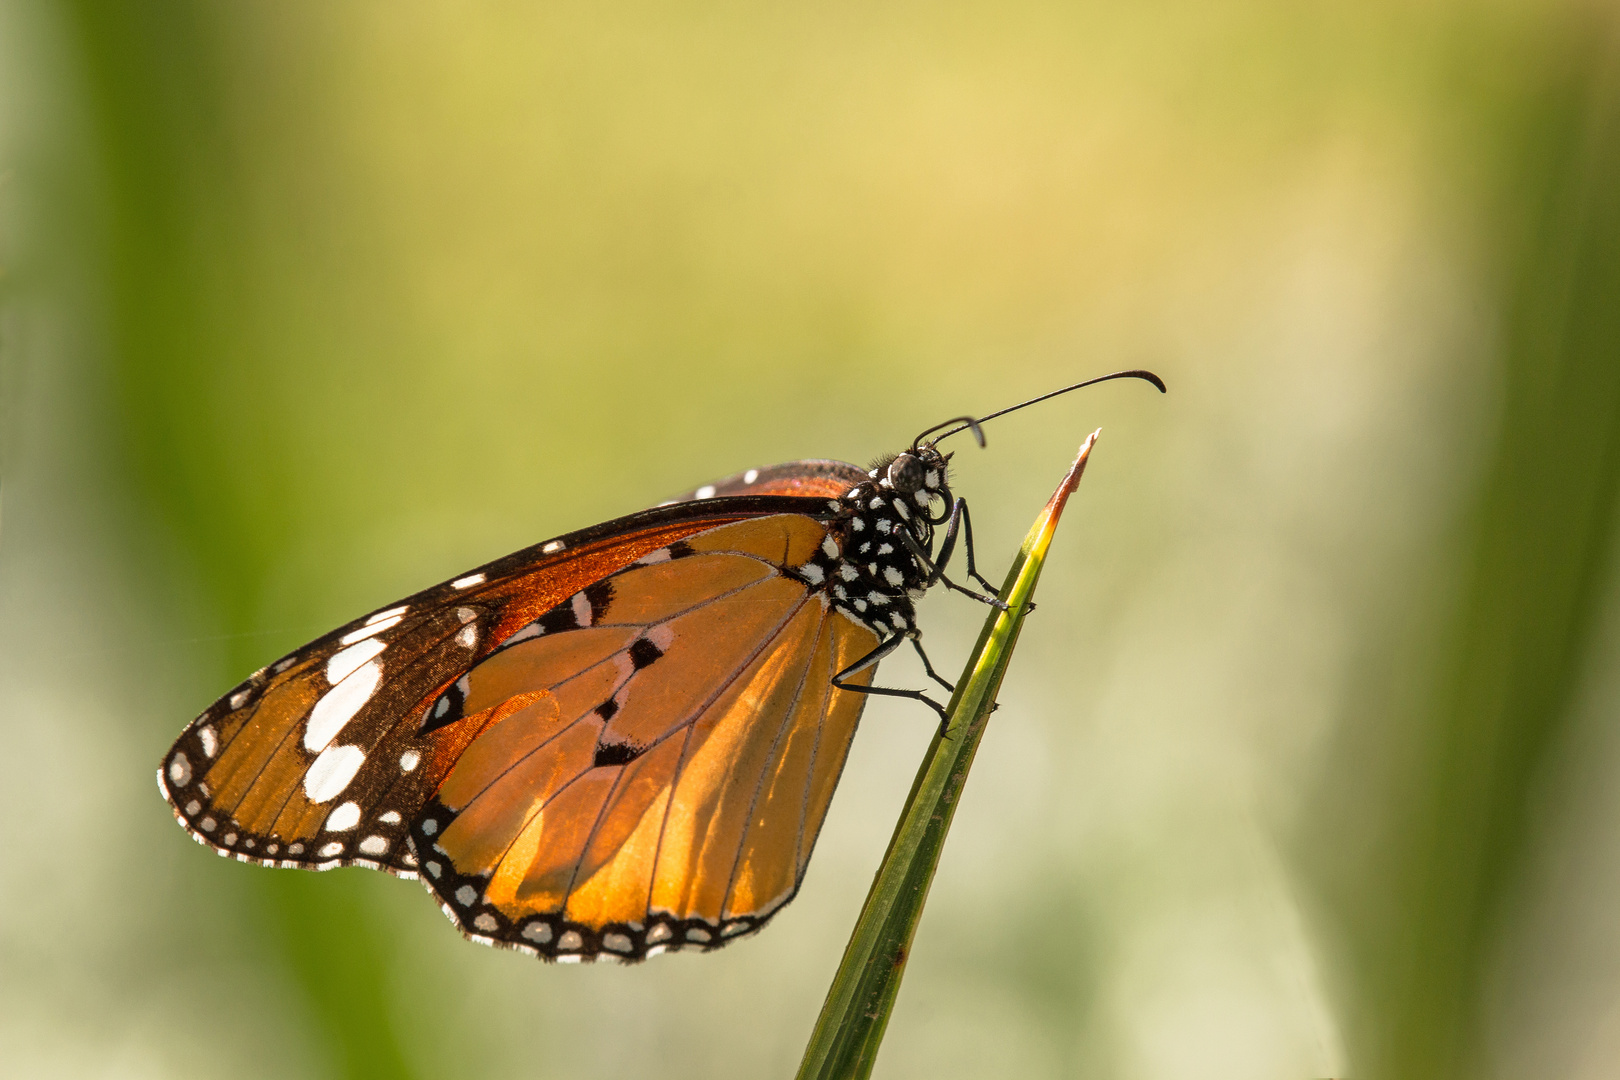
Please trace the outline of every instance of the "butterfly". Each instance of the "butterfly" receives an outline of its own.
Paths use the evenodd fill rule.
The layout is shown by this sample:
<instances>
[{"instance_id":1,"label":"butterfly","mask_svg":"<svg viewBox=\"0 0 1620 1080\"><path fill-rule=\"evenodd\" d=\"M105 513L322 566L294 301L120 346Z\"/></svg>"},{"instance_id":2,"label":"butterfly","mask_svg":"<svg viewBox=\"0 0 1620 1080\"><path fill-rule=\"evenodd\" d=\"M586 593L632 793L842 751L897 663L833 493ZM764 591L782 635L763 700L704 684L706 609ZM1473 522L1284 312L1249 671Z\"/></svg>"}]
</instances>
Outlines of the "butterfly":
<instances>
[{"instance_id":1,"label":"butterfly","mask_svg":"<svg viewBox=\"0 0 1620 1080\"><path fill-rule=\"evenodd\" d=\"M640 960L669 950L711 950L758 930L797 893L868 695L903 696L947 713L923 691L873 685L876 663L907 642L942 686L921 646L914 603L937 583L995 605L1001 603L975 568L966 501L952 496L941 440L986 420L1093 382L1152 374L1134 371L1103 376L986 416L937 424L867 470L839 461L803 460L733 475L664 504L537 544L366 614L257 671L191 721L161 761L157 783L184 829L218 854L265 866L318 870L357 865L423 881L455 926L470 939L559 961ZM944 576L960 536L977 591Z\"/></svg>"}]
</instances>

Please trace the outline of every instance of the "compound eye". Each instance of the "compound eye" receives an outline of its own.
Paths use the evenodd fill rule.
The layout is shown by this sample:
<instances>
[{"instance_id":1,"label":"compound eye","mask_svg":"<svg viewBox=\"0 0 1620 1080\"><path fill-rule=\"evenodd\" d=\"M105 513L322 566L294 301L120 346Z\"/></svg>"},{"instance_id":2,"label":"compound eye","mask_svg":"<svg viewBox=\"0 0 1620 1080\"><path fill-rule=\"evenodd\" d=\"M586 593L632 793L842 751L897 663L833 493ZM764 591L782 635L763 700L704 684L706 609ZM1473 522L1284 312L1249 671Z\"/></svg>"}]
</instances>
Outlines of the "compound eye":
<instances>
[{"instance_id":1,"label":"compound eye","mask_svg":"<svg viewBox=\"0 0 1620 1080\"><path fill-rule=\"evenodd\" d=\"M924 486L926 471L922 463L916 456L909 454L900 454L889 466L887 475L891 487L898 492L909 494L918 491Z\"/></svg>"}]
</instances>

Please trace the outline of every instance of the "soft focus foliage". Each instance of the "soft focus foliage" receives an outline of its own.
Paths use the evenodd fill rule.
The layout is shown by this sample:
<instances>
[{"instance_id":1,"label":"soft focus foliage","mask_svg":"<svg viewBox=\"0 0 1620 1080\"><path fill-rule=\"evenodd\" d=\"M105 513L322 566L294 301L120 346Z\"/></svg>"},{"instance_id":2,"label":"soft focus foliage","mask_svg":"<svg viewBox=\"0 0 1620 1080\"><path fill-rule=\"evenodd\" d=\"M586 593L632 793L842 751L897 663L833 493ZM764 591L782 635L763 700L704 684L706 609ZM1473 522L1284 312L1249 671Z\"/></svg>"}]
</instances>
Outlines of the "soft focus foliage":
<instances>
[{"instance_id":1,"label":"soft focus foliage","mask_svg":"<svg viewBox=\"0 0 1620 1080\"><path fill-rule=\"evenodd\" d=\"M207 857L174 826L151 777L182 723L251 669L360 612L538 539L639 508L725 472L798 456L867 460L949 415L992 408L1113 367L1154 367L1172 393L1113 383L996 423L955 461L989 577L997 578L1083 432L1105 432L1063 529L937 876L876 1075L1286 1080L1305 1077L1600 1078L1620 1062L1619 585L1612 577L1620 432L1620 27L1609 6L1571 1L806 6L4 2L0 7L0 731L0 1059L15 1076L742 1076L792 1071L934 722L925 709L873 702L802 894L757 940L630 969L552 967L463 944L417 886L369 873L279 874ZM932 655L954 671L982 612L939 594L923 606Z\"/></svg>"}]
</instances>

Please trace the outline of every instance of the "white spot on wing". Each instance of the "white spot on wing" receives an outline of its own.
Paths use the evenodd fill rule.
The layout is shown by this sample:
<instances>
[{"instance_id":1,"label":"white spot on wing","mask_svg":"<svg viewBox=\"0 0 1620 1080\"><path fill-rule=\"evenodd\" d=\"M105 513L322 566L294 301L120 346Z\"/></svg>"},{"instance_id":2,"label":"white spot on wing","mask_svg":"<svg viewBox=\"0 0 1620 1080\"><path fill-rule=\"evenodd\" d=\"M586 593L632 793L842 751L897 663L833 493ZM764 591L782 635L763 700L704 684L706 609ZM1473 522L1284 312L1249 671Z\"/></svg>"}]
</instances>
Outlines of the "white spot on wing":
<instances>
[{"instance_id":1,"label":"white spot on wing","mask_svg":"<svg viewBox=\"0 0 1620 1080\"><path fill-rule=\"evenodd\" d=\"M325 831L345 831L354 827L359 821L361 812L357 803L350 801L342 804L329 815L324 826Z\"/></svg>"},{"instance_id":2,"label":"white spot on wing","mask_svg":"<svg viewBox=\"0 0 1620 1080\"><path fill-rule=\"evenodd\" d=\"M217 751L218 745L217 736L213 727L206 725L198 730L198 737L206 757L212 759Z\"/></svg>"},{"instance_id":3,"label":"white spot on wing","mask_svg":"<svg viewBox=\"0 0 1620 1080\"><path fill-rule=\"evenodd\" d=\"M355 776L365 759L365 753L357 746L339 746L325 749L304 775L304 788L309 801L318 804L329 801L342 793Z\"/></svg>"},{"instance_id":4,"label":"white spot on wing","mask_svg":"<svg viewBox=\"0 0 1620 1080\"><path fill-rule=\"evenodd\" d=\"M486 913L482 913L474 919L474 924L475 928L488 932L494 932L498 927L498 922L493 915Z\"/></svg>"},{"instance_id":5,"label":"white spot on wing","mask_svg":"<svg viewBox=\"0 0 1620 1080\"><path fill-rule=\"evenodd\" d=\"M400 606L377 613L367 619L367 625L378 623L387 620L393 619L404 614L408 609L408 605L400 605Z\"/></svg>"},{"instance_id":6,"label":"white spot on wing","mask_svg":"<svg viewBox=\"0 0 1620 1080\"><path fill-rule=\"evenodd\" d=\"M476 573L455 580L451 583L451 587L458 590L470 588L483 583L487 577L482 573Z\"/></svg>"},{"instance_id":7,"label":"white spot on wing","mask_svg":"<svg viewBox=\"0 0 1620 1080\"><path fill-rule=\"evenodd\" d=\"M583 592L575 594L571 602L572 609L577 625L581 627L588 627L592 625L592 612L590 602Z\"/></svg>"},{"instance_id":8,"label":"white spot on wing","mask_svg":"<svg viewBox=\"0 0 1620 1080\"><path fill-rule=\"evenodd\" d=\"M417 766L420 760L420 754L414 750L407 750L401 755L400 762L401 771L406 772L413 771Z\"/></svg>"},{"instance_id":9,"label":"white spot on wing","mask_svg":"<svg viewBox=\"0 0 1620 1080\"><path fill-rule=\"evenodd\" d=\"M526 926L521 932L523 937L541 944L547 943L551 940L553 933L552 927L547 922L535 921Z\"/></svg>"},{"instance_id":10,"label":"white spot on wing","mask_svg":"<svg viewBox=\"0 0 1620 1080\"><path fill-rule=\"evenodd\" d=\"M183 787L189 784L192 776L192 770L188 759L183 752L177 752L171 760L168 771L171 782L176 787Z\"/></svg>"},{"instance_id":11,"label":"white spot on wing","mask_svg":"<svg viewBox=\"0 0 1620 1080\"><path fill-rule=\"evenodd\" d=\"M543 554L552 554L564 549L565 545L563 541L559 540L553 540L543 545L541 549Z\"/></svg>"},{"instance_id":12,"label":"white spot on wing","mask_svg":"<svg viewBox=\"0 0 1620 1080\"><path fill-rule=\"evenodd\" d=\"M362 665L385 650L386 644L378 639L370 639L353 645L333 655L327 663L327 677L329 682L335 687Z\"/></svg>"},{"instance_id":13,"label":"white spot on wing","mask_svg":"<svg viewBox=\"0 0 1620 1080\"><path fill-rule=\"evenodd\" d=\"M381 667L374 658L365 663L320 699L311 711L303 741L305 748L311 752L322 751L370 698L380 683Z\"/></svg>"},{"instance_id":14,"label":"white spot on wing","mask_svg":"<svg viewBox=\"0 0 1620 1080\"><path fill-rule=\"evenodd\" d=\"M402 620L403 616L395 616L388 619L368 624L340 638L340 644L347 646L373 637L395 626Z\"/></svg>"},{"instance_id":15,"label":"white spot on wing","mask_svg":"<svg viewBox=\"0 0 1620 1080\"><path fill-rule=\"evenodd\" d=\"M398 824L401 820L401 815L396 811L390 810L378 816L379 821L386 824Z\"/></svg>"},{"instance_id":16,"label":"white spot on wing","mask_svg":"<svg viewBox=\"0 0 1620 1080\"><path fill-rule=\"evenodd\" d=\"M804 578L814 584L819 584L823 582L825 578L824 572L819 566L812 564L807 564L800 568L800 572Z\"/></svg>"},{"instance_id":17,"label":"white spot on wing","mask_svg":"<svg viewBox=\"0 0 1620 1080\"><path fill-rule=\"evenodd\" d=\"M582 940L581 936L577 931L569 930L562 934L558 940L558 948L566 950L578 950L582 945Z\"/></svg>"},{"instance_id":18,"label":"white spot on wing","mask_svg":"<svg viewBox=\"0 0 1620 1080\"><path fill-rule=\"evenodd\" d=\"M836 558L840 554L838 545L834 538L829 533L824 539L821 545L821 549L828 558Z\"/></svg>"},{"instance_id":19,"label":"white spot on wing","mask_svg":"<svg viewBox=\"0 0 1620 1080\"><path fill-rule=\"evenodd\" d=\"M758 479L759 473L757 469L749 469L744 475L744 484L752 484Z\"/></svg>"},{"instance_id":20,"label":"white spot on wing","mask_svg":"<svg viewBox=\"0 0 1620 1080\"><path fill-rule=\"evenodd\" d=\"M458 644L465 648L471 649L476 645L478 636L478 631L476 626L468 625L461 630L456 636L456 640Z\"/></svg>"},{"instance_id":21,"label":"white spot on wing","mask_svg":"<svg viewBox=\"0 0 1620 1080\"><path fill-rule=\"evenodd\" d=\"M615 952L626 953L632 950L632 942L629 936L622 933L610 933L602 934L602 944L605 949Z\"/></svg>"},{"instance_id":22,"label":"white spot on wing","mask_svg":"<svg viewBox=\"0 0 1620 1080\"><path fill-rule=\"evenodd\" d=\"M712 485L705 485L695 491L695 498L700 499L705 499L712 498L716 492L716 488Z\"/></svg>"},{"instance_id":23,"label":"white spot on wing","mask_svg":"<svg viewBox=\"0 0 1620 1080\"><path fill-rule=\"evenodd\" d=\"M646 942L653 943L666 940L671 936L671 931L667 923L658 923L649 930L646 935Z\"/></svg>"},{"instance_id":24,"label":"white spot on wing","mask_svg":"<svg viewBox=\"0 0 1620 1080\"><path fill-rule=\"evenodd\" d=\"M370 855L380 855L385 854L388 848L388 840L380 836L372 835L362 840L358 846L361 852Z\"/></svg>"},{"instance_id":25,"label":"white spot on wing","mask_svg":"<svg viewBox=\"0 0 1620 1080\"><path fill-rule=\"evenodd\" d=\"M240 709L249 696L249 691L243 690L232 695L229 701L229 705L232 710Z\"/></svg>"},{"instance_id":26,"label":"white spot on wing","mask_svg":"<svg viewBox=\"0 0 1620 1080\"><path fill-rule=\"evenodd\" d=\"M455 900L463 906L469 906L474 903L477 898L477 891L473 886L464 884L455 892Z\"/></svg>"},{"instance_id":27,"label":"white spot on wing","mask_svg":"<svg viewBox=\"0 0 1620 1080\"><path fill-rule=\"evenodd\" d=\"M319 856L328 858L337 856L342 854L343 850L343 843L338 841L333 841L323 846L318 852Z\"/></svg>"},{"instance_id":28,"label":"white spot on wing","mask_svg":"<svg viewBox=\"0 0 1620 1080\"><path fill-rule=\"evenodd\" d=\"M885 579L891 586L899 586L904 580L901 572L893 566L884 567L883 574Z\"/></svg>"}]
</instances>

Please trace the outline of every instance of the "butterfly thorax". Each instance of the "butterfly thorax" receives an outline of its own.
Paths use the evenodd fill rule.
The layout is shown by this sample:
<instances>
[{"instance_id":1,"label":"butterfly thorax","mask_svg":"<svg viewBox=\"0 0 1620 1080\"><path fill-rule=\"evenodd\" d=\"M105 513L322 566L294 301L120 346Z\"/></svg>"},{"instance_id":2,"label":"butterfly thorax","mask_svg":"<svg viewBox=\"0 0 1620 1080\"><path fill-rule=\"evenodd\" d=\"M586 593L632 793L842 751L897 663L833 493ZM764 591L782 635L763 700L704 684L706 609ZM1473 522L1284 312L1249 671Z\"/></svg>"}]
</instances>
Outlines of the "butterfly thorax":
<instances>
[{"instance_id":1,"label":"butterfly thorax","mask_svg":"<svg viewBox=\"0 0 1620 1080\"><path fill-rule=\"evenodd\" d=\"M917 557L917 550L931 557L934 526L944 519L933 514L935 502L949 503L944 457L928 447L881 460L868 472L868 478L839 498L840 510L830 525L828 539L814 560L801 570L809 581L824 592L828 604L837 612L887 638L895 633L916 636L914 602L923 595L929 583L927 570Z\"/></svg>"}]
</instances>

